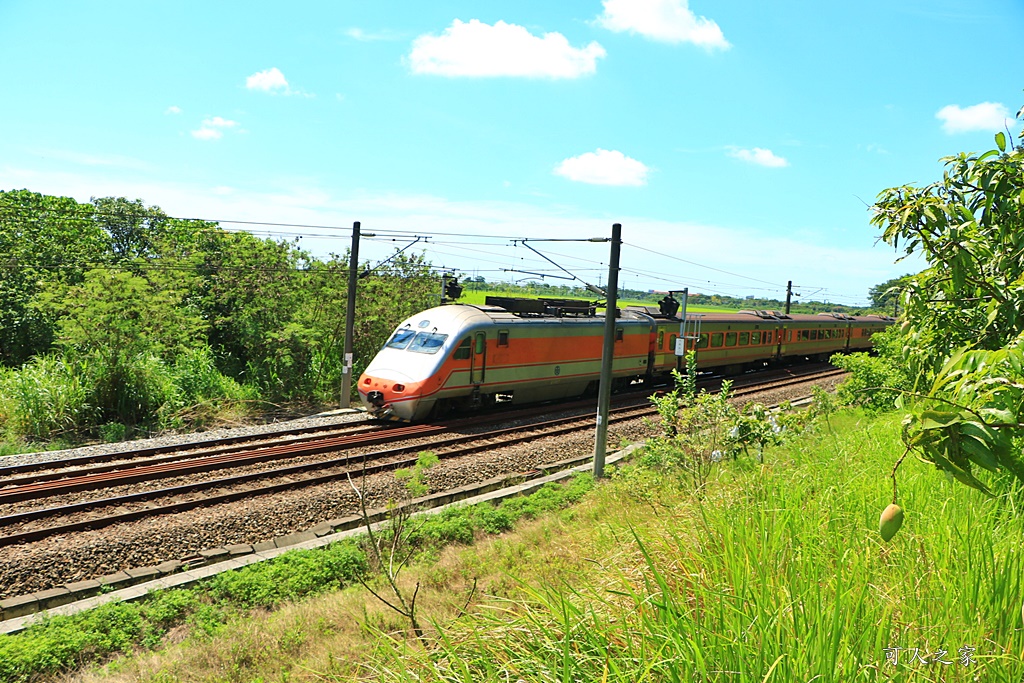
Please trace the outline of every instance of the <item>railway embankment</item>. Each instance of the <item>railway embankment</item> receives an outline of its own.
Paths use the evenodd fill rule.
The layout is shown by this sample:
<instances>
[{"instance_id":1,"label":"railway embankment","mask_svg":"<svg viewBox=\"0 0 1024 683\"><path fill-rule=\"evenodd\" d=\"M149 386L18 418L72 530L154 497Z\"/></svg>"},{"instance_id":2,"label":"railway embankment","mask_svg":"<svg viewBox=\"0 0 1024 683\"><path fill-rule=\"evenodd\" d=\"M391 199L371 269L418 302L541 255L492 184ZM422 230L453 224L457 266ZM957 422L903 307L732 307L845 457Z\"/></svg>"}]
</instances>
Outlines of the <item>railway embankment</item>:
<instances>
[{"instance_id":1,"label":"railway embankment","mask_svg":"<svg viewBox=\"0 0 1024 683\"><path fill-rule=\"evenodd\" d=\"M525 514L473 525L453 515L437 515L429 533L450 543L429 546L399 579L399 588L417 599L423 638L416 638L407 619L388 609L348 575L351 565L333 556L334 575L309 554L288 554L192 588L164 591L151 602L109 605L104 611L63 618L18 636L0 638L1 661L33 666L25 659L46 649L46 639L105 628L106 637L79 635L79 646L119 653L117 665L78 673L79 680L210 680L230 671L237 679L450 681L453 670L467 680L535 680L552 677L580 680L661 678L843 680L864 676L912 679L942 673L947 680L1017 681L1023 675L1019 545L1024 533L1020 519L1004 514L1009 491L991 499L947 482L930 467L903 468L899 486L908 521L889 544L877 534L878 512L893 492L888 472L902 451L897 416L835 415L761 456L715 461L707 484L699 494L665 462L643 453L600 486L580 488L566 500ZM301 556L302 569L289 574L280 562ZM9 668L5 680L27 679ZM307 577L304 589L293 589L299 576Z\"/></svg>"}]
</instances>

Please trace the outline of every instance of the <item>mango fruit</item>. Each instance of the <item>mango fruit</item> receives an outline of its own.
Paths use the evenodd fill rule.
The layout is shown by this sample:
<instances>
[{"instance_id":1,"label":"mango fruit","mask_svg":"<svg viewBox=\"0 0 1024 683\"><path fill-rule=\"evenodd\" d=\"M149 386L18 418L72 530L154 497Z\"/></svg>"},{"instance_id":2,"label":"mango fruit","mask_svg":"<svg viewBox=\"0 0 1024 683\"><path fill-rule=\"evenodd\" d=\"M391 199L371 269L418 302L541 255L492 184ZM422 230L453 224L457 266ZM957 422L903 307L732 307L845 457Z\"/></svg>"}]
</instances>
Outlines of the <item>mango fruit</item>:
<instances>
[{"instance_id":1,"label":"mango fruit","mask_svg":"<svg viewBox=\"0 0 1024 683\"><path fill-rule=\"evenodd\" d=\"M902 525L904 518L904 512L897 504L890 504L885 508L881 514L879 524L879 532L885 542L887 542L893 538Z\"/></svg>"}]
</instances>

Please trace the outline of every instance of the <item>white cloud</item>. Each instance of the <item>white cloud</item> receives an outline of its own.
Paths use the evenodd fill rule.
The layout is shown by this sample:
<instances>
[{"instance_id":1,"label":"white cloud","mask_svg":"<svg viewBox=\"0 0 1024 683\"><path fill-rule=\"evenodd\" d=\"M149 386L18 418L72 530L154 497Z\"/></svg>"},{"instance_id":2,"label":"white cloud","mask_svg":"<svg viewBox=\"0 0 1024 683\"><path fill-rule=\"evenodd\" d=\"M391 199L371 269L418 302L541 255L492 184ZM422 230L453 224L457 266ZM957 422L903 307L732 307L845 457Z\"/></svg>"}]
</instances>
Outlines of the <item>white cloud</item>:
<instances>
[{"instance_id":1,"label":"white cloud","mask_svg":"<svg viewBox=\"0 0 1024 683\"><path fill-rule=\"evenodd\" d=\"M963 108L957 105L949 105L942 108L936 113L936 117L943 122L942 126L944 131L949 134L977 131L997 131L1013 123L1007 108L1002 103L985 102Z\"/></svg>"},{"instance_id":2,"label":"white cloud","mask_svg":"<svg viewBox=\"0 0 1024 683\"><path fill-rule=\"evenodd\" d=\"M573 48L564 35L554 32L535 37L524 27L499 21L492 26L474 19L466 23L457 19L439 36L423 35L415 39L408 58L413 73L439 75L453 77L482 77L573 78L591 74L596 71L596 60L607 55L604 49L595 41L582 48Z\"/></svg>"},{"instance_id":3,"label":"white cloud","mask_svg":"<svg viewBox=\"0 0 1024 683\"><path fill-rule=\"evenodd\" d=\"M171 105L165 110L165 114L172 114L176 115L182 113L182 109L175 105Z\"/></svg>"},{"instance_id":4,"label":"white cloud","mask_svg":"<svg viewBox=\"0 0 1024 683\"><path fill-rule=\"evenodd\" d=\"M196 130L191 131L191 135L196 139L205 140L219 139L224 135L220 130L208 128L201 128Z\"/></svg>"},{"instance_id":5,"label":"white cloud","mask_svg":"<svg viewBox=\"0 0 1024 683\"><path fill-rule=\"evenodd\" d=\"M345 35L358 41L363 42L388 41L392 41L400 39L398 34L391 31L385 30L377 32L368 32L358 27L353 27L344 31Z\"/></svg>"},{"instance_id":6,"label":"white cloud","mask_svg":"<svg viewBox=\"0 0 1024 683\"><path fill-rule=\"evenodd\" d=\"M238 125L236 121L225 119L219 116L215 116L204 120L202 124L204 127L219 128L230 128Z\"/></svg>"},{"instance_id":7,"label":"white cloud","mask_svg":"<svg viewBox=\"0 0 1024 683\"><path fill-rule=\"evenodd\" d=\"M246 88L252 90L257 90L267 92L273 92L278 91L287 92L290 87L283 73L275 66L270 69L255 73L247 77L246 82Z\"/></svg>"},{"instance_id":8,"label":"white cloud","mask_svg":"<svg viewBox=\"0 0 1024 683\"><path fill-rule=\"evenodd\" d=\"M790 164L785 158L778 156L768 149L756 148L746 149L733 148L728 152L729 156L739 159L746 162L767 167L785 167Z\"/></svg>"},{"instance_id":9,"label":"white cloud","mask_svg":"<svg viewBox=\"0 0 1024 683\"><path fill-rule=\"evenodd\" d=\"M646 177L649 171L648 167L641 162L626 156L622 152L599 149L594 152L590 152L563 160L556 168L554 173L573 181L591 184L623 186L641 186L646 184Z\"/></svg>"},{"instance_id":10,"label":"white cloud","mask_svg":"<svg viewBox=\"0 0 1024 683\"><path fill-rule=\"evenodd\" d=\"M209 140L220 139L223 135L223 129L235 128L239 124L233 120L229 120L219 116L215 116L203 120L200 128L190 132L194 138L202 140Z\"/></svg>"},{"instance_id":11,"label":"white cloud","mask_svg":"<svg viewBox=\"0 0 1024 683\"><path fill-rule=\"evenodd\" d=\"M308 93L296 88L292 88L282 72L276 67L252 74L246 78L246 89L260 91L275 95L298 96L309 98L315 97L313 93Z\"/></svg>"},{"instance_id":12,"label":"white cloud","mask_svg":"<svg viewBox=\"0 0 1024 683\"><path fill-rule=\"evenodd\" d=\"M689 42L708 49L726 49L730 46L717 23L704 17L698 17L688 7L688 0L603 0L604 12L596 20L597 24L613 31L635 33L656 41L674 43Z\"/></svg>"}]
</instances>

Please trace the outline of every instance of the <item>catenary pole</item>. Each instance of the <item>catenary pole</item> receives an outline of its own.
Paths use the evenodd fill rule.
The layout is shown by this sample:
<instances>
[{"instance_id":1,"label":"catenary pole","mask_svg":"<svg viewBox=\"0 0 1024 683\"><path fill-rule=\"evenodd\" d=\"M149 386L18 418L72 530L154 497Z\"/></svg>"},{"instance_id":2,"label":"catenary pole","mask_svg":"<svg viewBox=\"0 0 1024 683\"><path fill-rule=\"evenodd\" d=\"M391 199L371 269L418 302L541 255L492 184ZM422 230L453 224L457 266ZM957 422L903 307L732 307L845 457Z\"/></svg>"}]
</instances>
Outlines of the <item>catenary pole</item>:
<instances>
[{"instance_id":1,"label":"catenary pole","mask_svg":"<svg viewBox=\"0 0 1024 683\"><path fill-rule=\"evenodd\" d=\"M353 360L353 344L355 309L358 278L358 257L360 233L360 221L353 222L346 307L345 328L344 356L339 404L341 408L348 408L350 404Z\"/></svg>"},{"instance_id":2,"label":"catenary pole","mask_svg":"<svg viewBox=\"0 0 1024 683\"><path fill-rule=\"evenodd\" d=\"M612 231L606 302L602 363L598 396L598 405L593 465L594 478L603 478L607 441L607 426L611 394L616 324L618 278L621 243L621 224L615 223L612 227Z\"/></svg>"},{"instance_id":3,"label":"catenary pole","mask_svg":"<svg viewBox=\"0 0 1024 683\"><path fill-rule=\"evenodd\" d=\"M788 315L790 312L792 292L792 281L788 281L787 284L786 298L785 307L784 313Z\"/></svg>"}]
</instances>

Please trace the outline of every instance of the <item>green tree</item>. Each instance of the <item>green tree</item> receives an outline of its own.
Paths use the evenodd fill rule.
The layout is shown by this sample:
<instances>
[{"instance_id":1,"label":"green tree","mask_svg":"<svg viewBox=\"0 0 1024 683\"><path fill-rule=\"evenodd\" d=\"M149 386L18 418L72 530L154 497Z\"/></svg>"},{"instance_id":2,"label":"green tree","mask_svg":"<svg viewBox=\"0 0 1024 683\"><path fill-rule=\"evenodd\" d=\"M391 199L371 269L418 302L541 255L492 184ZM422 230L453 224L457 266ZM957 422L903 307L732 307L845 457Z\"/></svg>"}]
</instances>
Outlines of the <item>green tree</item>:
<instances>
[{"instance_id":1,"label":"green tree","mask_svg":"<svg viewBox=\"0 0 1024 683\"><path fill-rule=\"evenodd\" d=\"M170 360L185 350L202 345L204 338L204 323L197 313L182 305L183 290L179 276L163 271L146 271L147 278L123 271L99 268L87 271L81 284L57 288L40 297L40 305L56 318L59 331L57 343L76 354L113 358L148 353Z\"/></svg>"},{"instance_id":2,"label":"green tree","mask_svg":"<svg viewBox=\"0 0 1024 683\"><path fill-rule=\"evenodd\" d=\"M985 484L975 476L976 468L996 471L1006 469L1024 482L1024 466L1014 440L1024 436L1024 214L1024 145L1008 145L1005 133L995 135L997 149L980 154L961 154L947 158L943 179L924 187L902 186L883 191L876 200L873 223L883 230L882 239L908 255L921 254L930 267L907 281L904 298L906 320L902 327L904 359L918 390L907 395L921 397L905 420L904 438L908 449L967 485L987 491Z\"/></svg>"},{"instance_id":3,"label":"green tree","mask_svg":"<svg viewBox=\"0 0 1024 683\"><path fill-rule=\"evenodd\" d=\"M871 307L883 312L889 312L895 314L895 309L899 304L900 296L910 280L913 276L910 273L901 277L891 279L870 288L868 294L871 301Z\"/></svg>"},{"instance_id":4,"label":"green tree","mask_svg":"<svg viewBox=\"0 0 1024 683\"><path fill-rule=\"evenodd\" d=\"M107 241L102 229L92 221L92 207L66 197L56 197L21 190L0 193L0 364L10 367L20 366L34 355L45 352L51 347L56 335L55 321L33 304L38 294L50 285L81 283L85 271L103 262L107 252Z\"/></svg>"},{"instance_id":5,"label":"green tree","mask_svg":"<svg viewBox=\"0 0 1024 683\"><path fill-rule=\"evenodd\" d=\"M130 201L124 198L93 198L90 203L94 206L93 219L108 236L110 253L114 261L129 261L140 258L152 258L158 255L158 245L167 229L168 218L159 207L146 207L141 199Z\"/></svg>"}]
</instances>

